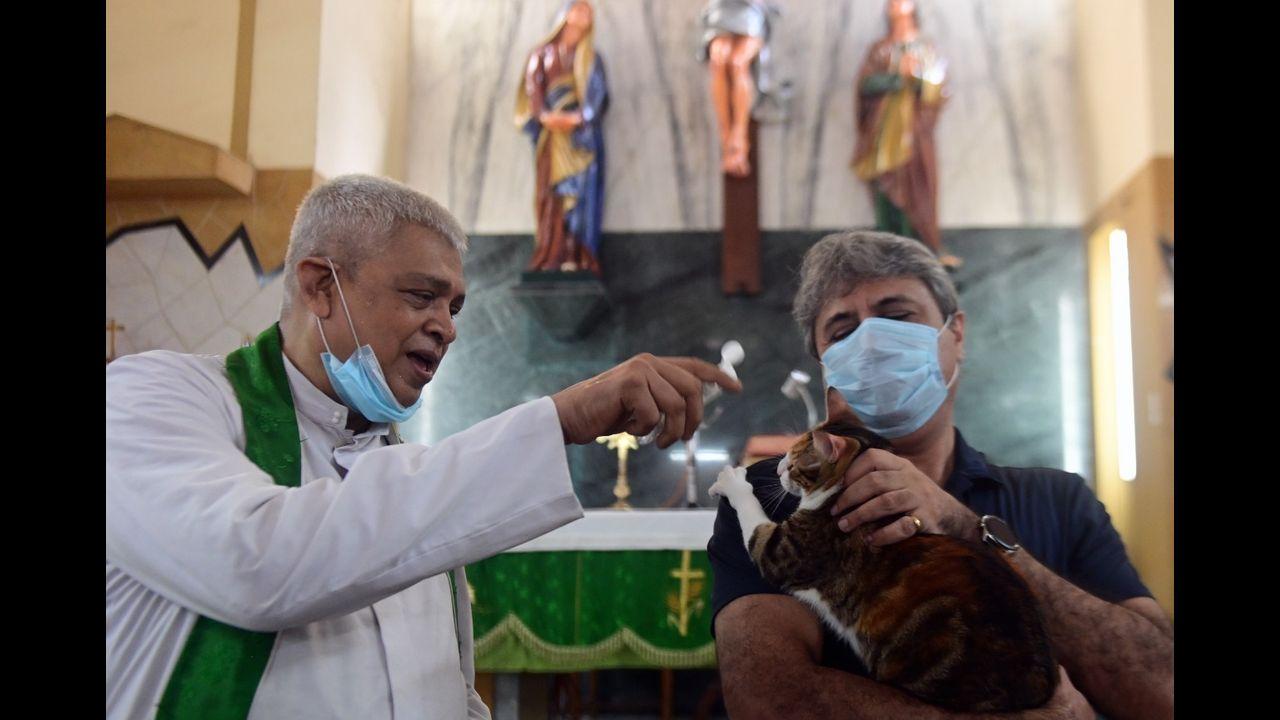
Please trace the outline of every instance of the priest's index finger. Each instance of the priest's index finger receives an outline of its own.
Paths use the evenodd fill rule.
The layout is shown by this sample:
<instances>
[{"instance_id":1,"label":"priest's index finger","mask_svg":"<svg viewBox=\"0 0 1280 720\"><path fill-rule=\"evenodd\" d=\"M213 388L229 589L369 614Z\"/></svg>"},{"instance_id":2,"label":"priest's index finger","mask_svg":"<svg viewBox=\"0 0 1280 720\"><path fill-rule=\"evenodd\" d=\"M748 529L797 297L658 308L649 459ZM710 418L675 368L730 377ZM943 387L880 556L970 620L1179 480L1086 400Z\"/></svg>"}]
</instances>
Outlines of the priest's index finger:
<instances>
[{"instance_id":1,"label":"priest's index finger","mask_svg":"<svg viewBox=\"0 0 1280 720\"><path fill-rule=\"evenodd\" d=\"M729 375L712 363L697 358L687 357L665 357L660 359L675 365L697 377L701 382L713 382L725 389L736 393L742 390L741 382Z\"/></svg>"}]
</instances>

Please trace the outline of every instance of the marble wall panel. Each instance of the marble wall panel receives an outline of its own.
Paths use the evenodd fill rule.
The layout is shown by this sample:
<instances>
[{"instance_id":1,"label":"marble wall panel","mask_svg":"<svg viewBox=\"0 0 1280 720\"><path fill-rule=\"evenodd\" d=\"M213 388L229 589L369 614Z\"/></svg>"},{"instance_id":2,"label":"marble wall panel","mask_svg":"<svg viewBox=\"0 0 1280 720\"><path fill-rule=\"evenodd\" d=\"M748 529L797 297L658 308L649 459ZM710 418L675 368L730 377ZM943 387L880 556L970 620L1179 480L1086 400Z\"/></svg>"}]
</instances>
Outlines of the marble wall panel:
<instances>
[{"instance_id":1,"label":"marble wall panel","mask_svg":"<svg viewBox=\"0 0 1280 720\"><path fill-rule=\"evenodd\" d=\"M1071 0L920 0L922 27L950 60L951 97L939 123L940 217L943 227L1072 226L1083 223ZM469 231L483 234L531 232L532 160L529 144L511 121L516 89L526 55L548 30L561 0L414 0L407 182L452 208ZM721 225L722 207L715 124L704 67L695 58L701 0L596 0L596 44L609 76L612 100L605 124L607 149L605 230L613 232L717 229ZM777 0L784 14L777 28L775 50L780 71L793 81L792 111L785 123L761 127L761 222L767 229L869 226L874 220L865 191L848 166L853 146L853 80L868 46L883 33L883 0Z\"/></svg>"},{"instance_id":2,"label":"marble wall panel","mask_svg":"<svg viewBox=\"0 0 1280 720\"><path fill-rule=\"evenodd\" d=\"M1019 229L995 231L961 230L947 233L946 240L967 262L955 278L967 321L965 343L967 358L958 381L963 386L956 403L957 424L971 444L987 453L996 464L1033 465L1060 468L1093 478L1092 393L1089 347L1089 328L1084 240L1078 231L1067 229Z\"/></svg>"},{"instance_id":3,"label":"marble wall panel","mask_svg":"<svg viewBox=\"0 0 1280 720\"><path fill-rule=\"evenodd\" d=\"M808 425L802 403L783 397L779 389L792 368L812 375L811 397L821 403L819 364L804 352L800 333L789 316L801 257L822 231L767 231L763 240L764 293L752 298L726 297L718 290L720 246L717 232L605 235L601 255L611 315L584 340L565 343L551 339L509 295L533 247L528 236L477 236L465 261L469 301L459 320L459 337L427 390L422 413L404 427L406 438L431 443L522 402L557 391L643 351L718 360L720 344L731 338L742 342L747 358L739 370L746 392L719 401L724 413L702 433L698 477L700 502L710 504L706 491L726 457L737 459L750 435L800 432ZM1065 467L1091 477L1092 447L1084 245L1077 231L1060 229L985 229L948 231L944 236L968 261L956 278L967 320L967 360L961 378L956 422L968 440L997 464ZM650 446L631 454L632 503L640 507L682 502L683 446L660 451ZM568 453L577 491L587 507L610 505L617 458L601 446L572 446Z\"/></svg>"}]
</instances>

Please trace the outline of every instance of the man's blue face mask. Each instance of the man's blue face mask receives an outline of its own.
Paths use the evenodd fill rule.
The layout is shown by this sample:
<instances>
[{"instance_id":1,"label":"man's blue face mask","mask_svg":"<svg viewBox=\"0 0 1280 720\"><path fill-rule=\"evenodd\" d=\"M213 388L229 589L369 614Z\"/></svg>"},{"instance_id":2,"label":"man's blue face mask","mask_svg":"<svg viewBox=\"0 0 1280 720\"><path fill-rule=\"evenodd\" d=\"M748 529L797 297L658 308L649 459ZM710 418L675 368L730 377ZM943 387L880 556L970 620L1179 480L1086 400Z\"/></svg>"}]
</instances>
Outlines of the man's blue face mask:
<instances>
[{"instance_id":1,"label":"man's blue face mask","mask_svg":"<svg viewBox=\"0 0 1280 720\"><path fill-rule=\"evenodd\" d=\"M879 318L870 318L862 322L854 332L829 347L822 355L826 384L837 389L867 428L888 439L903 437L922 427L945 402L949 389L959 375L959 363L950 381L944 380L938 358L938 338L951 322L951 315L939 331L923 324Z\"/></svg>"},{"instance_id":2,"label":"man's blue face mask","mask_svg":"<svg viewBox=\"0 0 1280 720\"><path fill-rule=\"evenodd\" d=\"M423 400L420 396L413 405L406 407L401 405L390 389L373 350L370 345L360 345L332 260L326 258L330 265L339 294L357 349L345 362L340 362L333 356L319 318L315 318L327 351L320 355L327 375L334 389L345 404L372 422L405 422L418 410Z\"/></svg>"}]
</instances>

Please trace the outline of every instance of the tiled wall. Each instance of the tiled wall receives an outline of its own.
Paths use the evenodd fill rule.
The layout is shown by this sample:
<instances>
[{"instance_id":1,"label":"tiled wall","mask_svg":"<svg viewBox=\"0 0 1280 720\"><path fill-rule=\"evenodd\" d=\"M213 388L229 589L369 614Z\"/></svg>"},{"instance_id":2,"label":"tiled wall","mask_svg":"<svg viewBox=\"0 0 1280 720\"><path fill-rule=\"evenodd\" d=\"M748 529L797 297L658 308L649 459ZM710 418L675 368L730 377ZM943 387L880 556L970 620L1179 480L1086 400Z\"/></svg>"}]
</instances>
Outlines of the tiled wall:
<instances>
[{"instance_id":1,"label":"tiled wall","mask_svg":"<svg viewBox=\"0 0 1280 720\"><path fill-rule=\"evenodd\" d=\"M122 233L109 241L106 248L106 316L126 328L116 333L116 356L153 349L167 349L184 352L224 354L240 346L245 335L253 337L278 318L283 288L280 275L260 276L251 261L247 243L237 239L229 242L220 253L209 259L178 223L171 222L147 229Z\"/></svg>"}]
</instances>

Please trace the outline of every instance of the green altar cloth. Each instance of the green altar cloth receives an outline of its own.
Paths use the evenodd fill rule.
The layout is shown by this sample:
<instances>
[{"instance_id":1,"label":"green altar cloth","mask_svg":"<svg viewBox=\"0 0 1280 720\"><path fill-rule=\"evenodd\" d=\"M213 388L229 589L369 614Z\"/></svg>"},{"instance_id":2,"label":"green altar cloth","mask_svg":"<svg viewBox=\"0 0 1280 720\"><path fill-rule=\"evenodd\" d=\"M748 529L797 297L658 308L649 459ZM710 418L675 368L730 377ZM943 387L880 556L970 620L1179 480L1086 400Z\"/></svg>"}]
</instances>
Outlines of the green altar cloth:
<instances>
[{"instance_id":1,"label":"green altar cloth","mask_svg":"<svg viewBox=\"0 0 1280 720\"><path fill-rule=\"evenodd\" d=\"M715 650L710 631L711 572L706 551L676 550L509 552L466 567L472 598L477 672L572 672L611 668L714 668Z\"/></svg>"}]
</instances>

